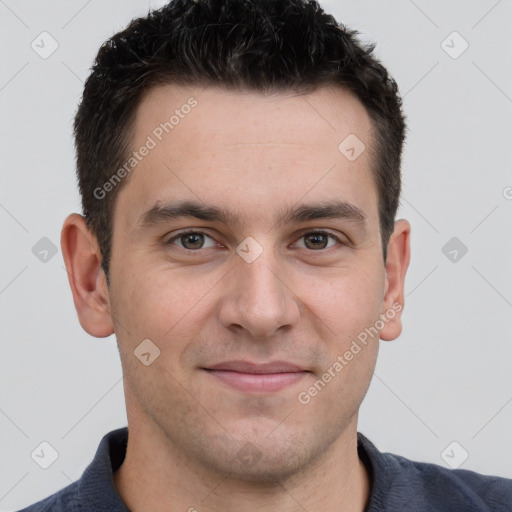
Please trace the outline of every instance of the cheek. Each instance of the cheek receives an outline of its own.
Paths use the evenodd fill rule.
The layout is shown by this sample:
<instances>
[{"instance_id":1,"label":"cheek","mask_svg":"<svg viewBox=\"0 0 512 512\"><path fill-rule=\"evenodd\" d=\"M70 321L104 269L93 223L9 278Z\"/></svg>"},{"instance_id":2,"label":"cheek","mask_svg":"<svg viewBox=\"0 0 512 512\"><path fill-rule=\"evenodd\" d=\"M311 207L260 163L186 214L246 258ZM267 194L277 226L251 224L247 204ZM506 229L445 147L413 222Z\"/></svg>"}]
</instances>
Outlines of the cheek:
<instances>
[{"instance_id":1,"label":"cheek","mask_svg":"<svg viewBox=\"0 0 512 512\"><path fill-rule=\"evenodd\" d=\"M383 272L369 271L359 268L347 268L336 275L331 275L328 279L318 280L314 287L309 287L304 290L305 303L312 308L325 323L337 334L341 333L349 335L353 335L359 329L366 327L369 323L373 323L378 316L381 309L384 283Z\"/></svg>"},{"instance_id":2,"label":"cheek","mask_svg":"<svg viewBox=\"0 0 512 512\"><path fill-rule=\"evenodd\" d=\"M199 326L198 318L202 313L207 305L207 293L219 278L215 276L199 275L192 277L189 273L180 275L175 269L171 269L161 266L143 269L139 266L139 270L128 271L126 267L118 274L125 277L118 279L112 291L112 314L118 322L123 324L124 330L129 332L129 336L133 343L138 344L137 340L148 338L154 340L157 345L165 345L165 340L172 337L172 333L183 329L194 330L194 325Z\"/></svg>"},{"instance_id":3,"label":"cheek","mask_svg":"<svg viewBox=\"0 0 512 512\"><path fill-rule=\"evenodd\" d=\"M353 268L315 289L314 295L310 293L310 306L318 308L314 311L321 321L323 329L326 358L319 379L327 383L321 397L316 403L317 408L331 410L334 416L342 416L358 408L367 390L373 374L379 347L379 336L375 328L380 312L384 282L382 273Z\"/></svg>"}]
</instances>

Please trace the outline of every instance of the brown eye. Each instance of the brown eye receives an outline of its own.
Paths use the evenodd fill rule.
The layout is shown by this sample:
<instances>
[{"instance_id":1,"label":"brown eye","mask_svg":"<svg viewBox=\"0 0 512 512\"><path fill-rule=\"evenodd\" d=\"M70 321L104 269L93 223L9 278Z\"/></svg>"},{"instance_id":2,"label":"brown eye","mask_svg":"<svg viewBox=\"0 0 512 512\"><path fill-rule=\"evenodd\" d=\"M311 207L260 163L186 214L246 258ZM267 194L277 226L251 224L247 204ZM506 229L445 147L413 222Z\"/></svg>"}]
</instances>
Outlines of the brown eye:
<instances>
[{"instance_id":1,"label":"brown eye","mask_svg":"<svg viewBox=\"0 0 512 512\"><path fill-rule=\"evenodd\" d=\"M204 233L200 232L192 231L187 232L183 232L171 238L167 243L169 245L177 245L182 248L188 250L192 250L196 251L208 247L212 247L216 245L216 242L209 236Z\"/></svg>"},{"instance_id":2,"label":"brown eye","mask_svg":"<svg viewBox=\"0 0 512 512\"><path fill-rule=\"evenodd\" d=\"M309 234L304 236L305 244L307 248L314 249L322 249L326 248L328 241L328 236L324 234L320 233Z\"/></svg>"},{"instance_id":3,"label":"brown eye","mask_svg":"<svg viewBox=\"0 0 512 512\"><path fill-rule=\"evenodd\" d=\"M302 236L300 240L304 240L304 247L308 249L317 250L322 250L332 246L336 243L340 243L339 239L333 235L329 233L323 232L311 232ZM331 243L329 246L329 239L333 240L335 243Z\"/></svg>"},{"instance_id":4,"label":"brown eye","mask_svg":"<svg viewBox=\"0 0 512 512\"><path fill-rule=\"evenodd\" d=\"M184 248L189 249L200 249L204 243L204 235L200 233L188 233L180 236L180 241Z\"/></svg>"}]
</instances>

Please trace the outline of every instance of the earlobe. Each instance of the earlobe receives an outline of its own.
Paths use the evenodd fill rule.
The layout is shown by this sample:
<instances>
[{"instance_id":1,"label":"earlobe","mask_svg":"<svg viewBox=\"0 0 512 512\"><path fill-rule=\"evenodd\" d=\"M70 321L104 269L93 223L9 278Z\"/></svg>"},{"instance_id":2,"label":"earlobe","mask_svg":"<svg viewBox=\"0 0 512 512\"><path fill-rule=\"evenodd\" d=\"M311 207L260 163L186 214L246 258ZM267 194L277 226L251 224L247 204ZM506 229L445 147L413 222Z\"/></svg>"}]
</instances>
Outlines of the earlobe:
<instances>
[{"instance_id":1,"label":"earlobe","mask_svg":"<svg viewBox=\"0 0 512 512\"><path fill-rule=\"evenodd\" d=\"M386 263L386 277L383 314L386 318L385 325L380 334L381 340L390 341L395 339L400 335L402 328L401 315L404 305L405 298L404 287L406 273L410 259L410 235L411 227L408 221L401 219L395 222L395 227L389 241L387 258Z\"/></svg>"},{"instance_id":2,"label":"earlobe","mask_svg":"<svg viewBox=\"0 0 512 512\"><path fill-rule=\"evenodd\" d=\"M109 309L109 300L108 289L104 273L101 267L101 255L96 238L87 225L83 216L76 214L71 214L65 220L61 234L61 246L74 302L82 328L91 335L97 337L105 337L110 335L114 332L113 325Z\"/></svg>"}]
</instances>

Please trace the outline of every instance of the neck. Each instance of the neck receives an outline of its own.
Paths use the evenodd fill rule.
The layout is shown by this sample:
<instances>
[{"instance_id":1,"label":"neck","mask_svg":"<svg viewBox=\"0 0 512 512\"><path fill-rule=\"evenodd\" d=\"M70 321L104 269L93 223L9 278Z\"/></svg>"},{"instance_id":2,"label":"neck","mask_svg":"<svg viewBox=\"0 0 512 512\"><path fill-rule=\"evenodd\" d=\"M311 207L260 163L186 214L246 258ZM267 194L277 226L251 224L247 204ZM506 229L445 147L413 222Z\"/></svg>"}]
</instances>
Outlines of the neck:
<instances>
[{"instance_id":1,"label":"neck","mask_svg":"<svg viewBox=\"0 0 512 512\"><path fill-rule=\"evenodd\" d=\"M114 475L115 484L121 497L131 512L143 512L149 510L156 512L186 511L191 512L227 512L252 509L263 512L279 510L285 512L318 512L328 510L339 510L345 512L363 512L370 493L370 480L367 472L357 453L357 441L356 420L349 431L345 432L310 466L284 480L270 483L237 479L235 475L221 475L210 472L180 451L179 447L173 446L157 427L152 427L145 423L130 424L127 451L123 465Z\"/></svg>"}]
</instances>

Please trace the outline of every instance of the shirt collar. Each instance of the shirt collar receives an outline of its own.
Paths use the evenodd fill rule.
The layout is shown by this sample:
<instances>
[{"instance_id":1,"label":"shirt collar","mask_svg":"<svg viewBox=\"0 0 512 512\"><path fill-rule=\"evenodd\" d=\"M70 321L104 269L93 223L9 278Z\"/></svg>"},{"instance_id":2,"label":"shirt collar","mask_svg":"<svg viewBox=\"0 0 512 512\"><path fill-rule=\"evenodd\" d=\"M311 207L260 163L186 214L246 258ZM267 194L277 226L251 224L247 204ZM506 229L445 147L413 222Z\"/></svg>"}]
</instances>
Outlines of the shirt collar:
<instances>
[{"instance_id":1,"label":"shirt collar","mask_svg":"<svg viewBox=\"0 0 512 512\"><path fill-rule=\"evenodd\" d=\"M78 501L87 505L85 509L90 509L99 512L130 512L120 497L114 482L114 474L119 468L125 459L128 437L128 427L123 427L106 434L101 441L93 461L86 469L78 483ZM374 510L374 505L377 500L376 491L386 487L385 478L388 468L385 459L375 446L362 434L358 432L357 437L358 455L369 473L371 486L368 504L365 510L369 512Z\"/></svg>"},{"instance_id":2,"label":"shirt collar","mask_svg":"<svg viewBox=\"0 0 512 512\"><path fill-rule=\"evenodd\" d=\"M104 436L100 443L93 461L86 469L78 483L78 503L84 503L84 510L93 510L97 512L130 512L121 498L114 483L114 473L121 465L125 458L128 436L128 428L124 427L113 431Z\"/></svg>"}]
</instances>

